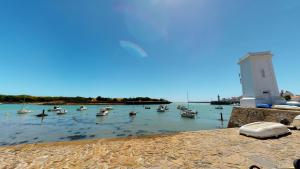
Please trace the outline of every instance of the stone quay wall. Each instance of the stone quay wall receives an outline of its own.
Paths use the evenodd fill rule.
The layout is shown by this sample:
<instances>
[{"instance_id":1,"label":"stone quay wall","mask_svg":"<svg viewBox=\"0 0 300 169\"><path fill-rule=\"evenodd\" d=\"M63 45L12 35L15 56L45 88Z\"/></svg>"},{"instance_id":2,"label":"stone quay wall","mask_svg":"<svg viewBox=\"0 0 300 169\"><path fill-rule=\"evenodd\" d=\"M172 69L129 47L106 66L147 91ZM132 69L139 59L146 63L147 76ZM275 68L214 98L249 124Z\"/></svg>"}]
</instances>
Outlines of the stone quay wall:
<instances>
[{"instance_id":1,"label":"stone quay wall","mask_svg":"<svg viewBox=\"0 0 300 169\"><path fill-rule=\"evenodd\" d=\"M248 124L254 122L262 121L283 123L288 125L293 122L293 119L298 115L300 115L300 111L294 110L288 110L274 109L254 108L250 108L234 107L232 111L231 117L229 122L228 124L228 128L240 127L243 125Z\"/></svg>"}]
</instances>

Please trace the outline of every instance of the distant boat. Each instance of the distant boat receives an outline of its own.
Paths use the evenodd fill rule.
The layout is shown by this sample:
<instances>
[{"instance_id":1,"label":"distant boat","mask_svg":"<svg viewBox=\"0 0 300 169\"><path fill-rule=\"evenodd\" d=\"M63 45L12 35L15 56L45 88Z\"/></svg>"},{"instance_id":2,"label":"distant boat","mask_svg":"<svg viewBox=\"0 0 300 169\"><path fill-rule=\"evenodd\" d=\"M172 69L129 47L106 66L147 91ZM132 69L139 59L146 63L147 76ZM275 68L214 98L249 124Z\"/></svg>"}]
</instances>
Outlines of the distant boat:
<instances>
[{"instance_id":1,"label":"distant boat","mask_svg":"<svg viewBox=\"0 0 300 169\"><path fill-rule=\"evenodd\" d=\"M53 109L48 109L49 112L59 112L63 109L59 106L54 106Z\"/></svg>"},{"instance_id":2,"label":"distant boat","mask_svg":"<svg viewBox=\"0 0 300 169\"><path fill-rule=\"evenodd\" d=\"M152 109L149 107L145 107L145 109Z\"/></svg>"},{"instance_id":3,"label":"distant boat","mask_svg":"<svg viewBox=\"0 0 300 169\"><path fill-rule=\"evenodd\" d=\"M165 111L166 110L168 110L170 109L166 106L164 106Z\"/></svg>"},{"instance_id":4,"label":"distant boat","mask_svg":"<svg viewBox=\"0 0 300 169\"><path fill-rule=\"evenodd\" d=\"M76 110L79 111L83 111L87 110L87 107L83 106L81 106Z\"/></svg>"},{"instance_id":5,"label":"distant boat","mask_svg":"<svg viewBox=\"0 0 300 169\"><path fill-rule=\"evenodd\" d=\"M181 117L190 118L195 118L195 116L199 113L196 111L190 110L189 107L189 102L188 91L187 93L187 97L188 107L187 108L183 106L180 107L180 109L182 112L181 113Z\"/></svg>"},{"instance_id":6,"label":"distant boat","mask_svg":"<svg viewBox=\"0 0 300 169\"><path fill-rule=\"evenodd\" d=\"M107 116L109 112L107 109L102 109L95 115L98 116Z\"/></svg>"},{"instance_id":7,"label":"distant boat","mask_svg":"<svg viewBox=\"0 0 300 169\"><path fill-rule=\"evenodd\" d=\"M157 112L165 112L166 111L164 106L162 105L161 105L157 108Z\"/></svg>"},{"instance_id":8,"label":"distant boat","mask_svg":"<svg viewBox=\"0 0 300 169\"><path fill-rule=\"evenodd\" d=\"M137 113L135 111L131 111L129 114L129 116L136 116Z\"/></svg>"},{"instance_id":9,"label":"distant boat","mask_svg":"<svg viewBox=\"0 0 300 169\"><path fill-rule=\"evenodd\" d=\"M29 110L28 110L23 107L21 110L17 111L18 114L22 114L31 113L33 111Z\"/></svg>"},{"instance_id":10,"label":"distant boat","mask_svg":"<svg viewBox=\"0 0 300 169\"><path fill-rule=\"evenodd\" d=\"M285 104L292 106L296 106L300 107L300 102L294 101L289 101Z\"/></svg>"},{"instance_id":11,"label":"distant boat","mask_svg":"<svg viewBox=\"0 0 300 169\"><path fill-rule=\"evenodd\" d=\"M32 111L31 110L27 110L25 107L25 97L24 99L24 103L23 101L22 109L17 111L18 114L22 114L31 113Z\"/></svg>"},{"instance_id":12,"label":"distant boat","mask_svg":"<svg viewBox=\"0 0 300 169\"><path fill-rule=\"evenodd\" d=\"M63 115L67 113L67 110L63 109L59 109L61 110L57 111L57 115Z\"/></svg>"},{"instance_id":13,"label":"distant boat","mask_svg":"<svg viewBox=\"0 0 300 169\"><path fill-rule=\"evenodd\" d=\"M105 109L109 111L109 110L113 110L114 109L110 106L108 106L103 109Z\"/></svg>"},{"instance_id":14,"label":"distant boat","mask_svg":"<svg viewBox=\"0 0 300 169\"><path fill-rule=\"evenodd\" d=\"M222 109L224 108L220 105L218 106L216 106L215 109Z\"/></svg>"},{"instance_id":15,"label":"distant boat","mask_svg":"<svg viewBox=\"0 0 300 169\"><path fill-rule=\"evenodd\" d=\"M181 113L181 117L190 118L195 118L196 115L197 114L191 111L182 111Z\"/></svg>"}]
</instances>

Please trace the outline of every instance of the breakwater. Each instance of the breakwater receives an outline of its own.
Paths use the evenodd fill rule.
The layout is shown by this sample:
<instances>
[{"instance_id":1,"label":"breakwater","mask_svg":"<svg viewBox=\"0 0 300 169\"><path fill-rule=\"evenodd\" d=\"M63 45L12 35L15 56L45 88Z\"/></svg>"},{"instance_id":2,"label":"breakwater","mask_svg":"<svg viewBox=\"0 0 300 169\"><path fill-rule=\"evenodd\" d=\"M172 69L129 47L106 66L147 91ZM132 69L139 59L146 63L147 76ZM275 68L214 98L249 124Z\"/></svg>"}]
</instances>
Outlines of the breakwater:
<instances>
[{"instance_id":1,"label":"breakwater","mask_svg":"<svg viewBox=\"0 0 300 169\"><path fill-rule=\"evenodd\" d=\"M300 111L292 110L271 109L254 108L250 108L234 107L231 114L231 117L228 124L228 128L239 127L246 124L259 121L277 122L282 123L288 124L292 122L295 117L295 116L300 115Z\"/></svg>"}]
</instances>

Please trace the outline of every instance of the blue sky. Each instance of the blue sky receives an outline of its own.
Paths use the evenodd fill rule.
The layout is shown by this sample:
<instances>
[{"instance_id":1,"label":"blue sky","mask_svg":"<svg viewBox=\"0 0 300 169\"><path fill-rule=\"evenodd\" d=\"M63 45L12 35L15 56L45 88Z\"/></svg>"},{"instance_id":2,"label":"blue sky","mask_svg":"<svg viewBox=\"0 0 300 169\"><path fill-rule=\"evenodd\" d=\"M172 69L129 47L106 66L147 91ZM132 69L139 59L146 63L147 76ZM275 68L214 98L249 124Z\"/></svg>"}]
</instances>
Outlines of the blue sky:
<instances>
[{"instance_id":1,"label":"blue sky","mask_svg":"<svg viewBox=\"0 0 300 169\"><path fill-rule=\"evenodd\" d=\"M43 1L35 0L2 0L0 4L0 78L0 94L20 94L60 96L92 96L125 97L145 96L169 99L173 101L184 101L186 97L186 91L189 90L190 100L210 100L219 94L223 97L238 96L242 94L238 76L239 72L238 59L248 52L271 50L274 55L274 65L279 87L300 94L300 78L299 74L300 54L300 1L290 0L188 0L143 0L88 0L47 0Z\"/></svg>"}]
</instances>

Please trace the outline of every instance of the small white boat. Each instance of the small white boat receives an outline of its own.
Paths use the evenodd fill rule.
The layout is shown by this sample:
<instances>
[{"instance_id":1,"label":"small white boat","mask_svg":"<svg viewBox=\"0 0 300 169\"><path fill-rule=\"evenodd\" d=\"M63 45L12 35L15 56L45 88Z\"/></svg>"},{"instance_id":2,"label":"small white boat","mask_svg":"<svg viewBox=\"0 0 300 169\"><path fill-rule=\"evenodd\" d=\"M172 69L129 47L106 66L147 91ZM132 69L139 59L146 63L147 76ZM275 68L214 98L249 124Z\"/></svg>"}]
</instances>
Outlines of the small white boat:
<instances>
[{"instance_id":1,"label":"small white boat","mask_svg":"<svg viewBox=\"0 0 300 169\"><path fill-rule=\"evenodd\" d=\"M197 114L191 111L182 111L181 113L181 117L190 118L195 118L196 115Z\"/></svg>"},{"instance_id":2,"label":"small white boat","mask_svg":"<svg viewBox=\"0 0 300 169\"><path fill-rule=\"evenodd\" d=\"M32 111L31 110L27 110L25 107L25 97L24 100L23 104L22 109L17 111L18 114L22 114L31 113Z\"/></svg>"},{"instance_id":3,"label":"small white boat","mask_svg":"<svg viewBox=\"0 0 300 169\"><path fill-rule=\"evenodd\" d=\"M103 109L105 109L109 111L109 110L113 110L114 109L110 106L108 106Z\"/></svg>"},{"instance_id":4,"label":"small white boat","mask_svg":"<svg viewBox=\"0 0 300 169\"><path fill-rule=\"evenodd\" d=\"M24 108L20 109L22 110L17 111L18 114L22 114L31 113L33 111L29 110L28 110Z\"/></svg>"},{"instance_id":5,"label":"small white boat","mask_svg":"<svg viewBox=\"0 0 300 169\"><path fill-rule=\"evenodd\" d=\"M48 109L49 112L59 112L63 109L59 106L54 106L53 109Z\"/></svg>"},{"instance_id":6,"label":"small white boat","mask_svg":"<svg viewBox=\"0 0 300 169\"><path fill-rule=\"evenodd\" d=\"M98 116L107 116L109 112L107 109L102 109L95 115Z\"/></svg>"},{"instance_id":7,"label":"small white boat","mask_svg":"<svg viewBox=\"0 0 300 169\"><path fill-rule=\"evenodd\" d=\"M239 132L242 135L263 139L267 138L278 137L289 133L291 131L284 125L279 123L269 122L254 122L240 127Z\"/></svg>"},{"instance_id":8,"label":"small white boat","mask_svg":"<svg viewBox=\"0 0 300 169\"><path fill-rule=\"evenodd\" d=\"M291 110L300 110L300 107L296 106L288 105L274 105L271 107L276 109Z\"/></svg>"},{"instance_id":9,"label":"small white boat","mask_svg":"<svg viewBox=\"0 0 300 169\"><path fill-rule=\"evenodd\" d=\"M296 101L289 101L285 104L293 106L297 106L300 107L300 102Z\"/></svg>"},{"instance_id":10,"label":"small white boat","mask_svg":"<svg viewBox=\"0 0 300 169\"><path fill-rule=\"evenodd\" d=\"M299 129L300 131L300 115L299 115L295 117L293 121L292 126L296 127L298 131Z\"/></svg>"},{"instance_id":11,"label":"small white boat","mask_svg":"<svg viewBox=\"0 0 300 169\"><path fill-rule=\"evenodd\" d=\"M218 106L216 106L215 109L222 109L224 108L220 105Z\"/></svg>"},{"instance_id":12,"label":"small white boat","mask_svg":"<svg viewBox=\"0 0 300 169\"><path fill-rule=\"evenodd\" d=\"M87 110L87 107L83 106L81 106L76 110L79 111L83 111Z\"/></svg>"},{"instance_id":13,"label":"small white boat","mask_svg":"<svg viewBox=\"0 0 300 169\"><path fill-rule=\"evenodd\" d=\"M169 110L169 107L165 106L164 107L165 110Z\"/></svg>"},{"instance_id":14,"label":"small white boat","mask_svg":"<svg viewBox=\"0 0 300 169\"><path fill-rule=\"evenodd\" d=\"M157 112L165 112L166 111L164 106L160 105L157 109Z\"/></svg>"},{"instance_id":15,"label":"small white boat","mask_svg":"<svg viewBox=\"0 0 300 169\"><path fill-rule=\"evenodd\" d=\"M63 109L61 109L57 111L57 115L63 115L67 113L67 110Z\"/></svg>"}]
</instances>

